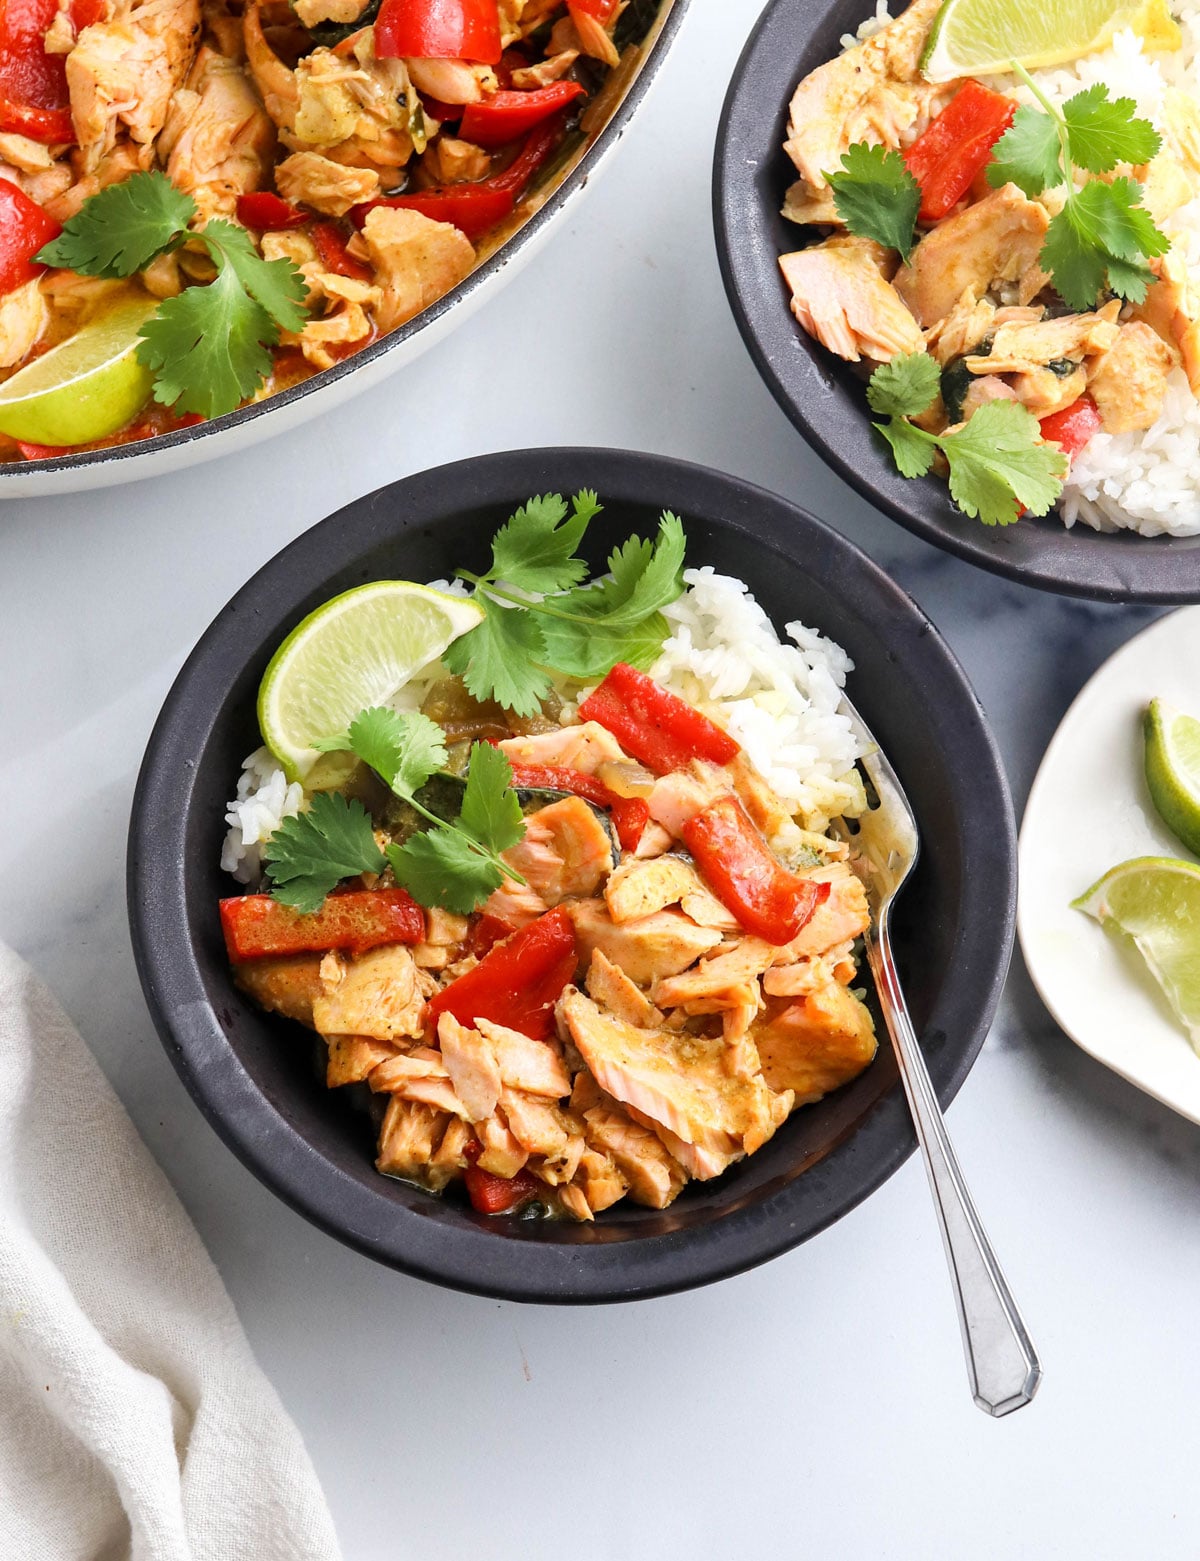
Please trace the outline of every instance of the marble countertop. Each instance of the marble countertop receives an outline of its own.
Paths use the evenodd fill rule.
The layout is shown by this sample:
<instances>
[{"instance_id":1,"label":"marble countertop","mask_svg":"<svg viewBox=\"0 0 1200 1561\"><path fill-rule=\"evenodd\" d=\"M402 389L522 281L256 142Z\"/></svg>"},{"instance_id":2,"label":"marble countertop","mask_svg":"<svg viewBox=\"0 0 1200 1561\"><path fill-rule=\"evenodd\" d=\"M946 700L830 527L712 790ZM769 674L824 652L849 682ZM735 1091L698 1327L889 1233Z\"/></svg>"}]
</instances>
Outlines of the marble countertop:
<instances>
[{"instance_id":1,"label":"marble countertop","mask_svg":"<svg viewBox=\"0 0 1200 1561\"><path fill-rule=\"evenodd\" d=\"M1033 1407L994 1423L970 1404L941 1247L920 1164L915 1159L845 1221L770 1265L703 1291L641 1304L582 1310L518 1307L437 1290L377 1266L329 1239L278 1202L223 1147L186 1095L153 1032L133 968L124 907L124 844L136 769L159 705L193 643L226 599L283 544L350 499L400 475L482 451L543 444L639 446L719 466L801 501L850 536L919 600L963 661L997 732L1019 813L1043 748L1081 683L1154 613L1060 600L984 574L908 536L841 485L795 435L757 378L724 304L708 215L711 149L724 86L756 13L756 0L697 1L639 121L550 245L464 329L367 398L247 452L161 480L57 500L9 502L0 517L0 670L6 744L0 759L0 935L37 966L72 1014L193 1217L233 1295L255 1350L307 1439L350 1560L537 1561L773 1555L851 1558L1192 1557L1200 1508L1191 1436L1200 1384L1193 1286L1200 1278L1200 1133L1081 1054L1049 1021L1017 960L995 1028L948 1118L972 1187L1041 1353L1047 1376ZM516 342L531 365L543 345L570 340L570 367L529 373L527 394L490 394L487 365Z\"/></svg>"}]
</instances>

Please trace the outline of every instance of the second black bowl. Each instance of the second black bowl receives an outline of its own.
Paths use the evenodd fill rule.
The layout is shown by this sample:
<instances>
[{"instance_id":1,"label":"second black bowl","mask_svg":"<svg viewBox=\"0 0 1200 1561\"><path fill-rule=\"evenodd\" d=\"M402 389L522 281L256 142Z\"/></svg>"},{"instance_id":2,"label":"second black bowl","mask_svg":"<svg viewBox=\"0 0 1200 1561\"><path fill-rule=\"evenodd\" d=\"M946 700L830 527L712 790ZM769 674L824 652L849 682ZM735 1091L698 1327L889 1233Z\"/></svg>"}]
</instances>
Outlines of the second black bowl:
<instances>
[{"instance_id":1,"label":"second black bowl","mask_svg":"<svg viewBox=\"0 0 1200 1561\"><path fill-rule=\"evenodd\" d=\"M1041 519L1027 517L1009 528L988 528L957 511L942 480L934 476L909 481L900 475L883 440L872 430L862 381L854 369L808 337L792 316L777 257L804 245L806 233L780 215L786 189L797 174L783 150L791 94L802 77L840 52L840 37L855 30L873 9L872 0L771 0L736 66L721 118L715 156L713 197L717 247L726 290L739 328L756 366L787 416L836 471L870 501L914 533L986 569L1047 590L1106 601L1178 603L1200 600L1200 538L1145 538L1131 532L1100 534L1080 524L1068 531L1054 514Z\"/></svg>"},{"instance_id":2,"label":"second black bowl","mask_svg":"<svg viewBox=\"0 0 1200 1561\"><path fill-rule=\"evenodd\" d=\"M980 707L951 653L914 603L851 544L794 506L733 478L659 457L597 450L538 450L479 458L415 476L355 502L302 536L257 574L211 624L172 688L149 745L135 796L128 862L128 892L135 951L146 997L170 1057L212 1125L258 1177L316 1224L370 1256L419 1276L484 1294L539 1301L623 1300L686 1288L742 1270L793 1247L848 1211L892 1173L915 1147L908 1111L886 1042L872 1066L848 1087L796 1113L763 1149L711 1183L694 1183L664 1212L621 1204L589 1225L486 1217L375 1172L371 1125L310 1068L304 1032L257 1009L232 983L216 905L232 886L219 867L225 808L245 755L259 744L254 695L269 657L294 624L328 597L373 578L444 578L457 567L485 568L493 532L532 493L596 488L607 507L586 538L593 565L634 530L650 536L666 506L683 516L691 565L709 564L745 579L779 627L797 617L839 641L855 660L850 694L888 752L912 800L922 833L922 860L895 914L899 961L931 1073L943 1104L955 1094L984 1039L1010 960L1015 895L1015 831L1003 773Z\"/></svg>"}]
</instances>

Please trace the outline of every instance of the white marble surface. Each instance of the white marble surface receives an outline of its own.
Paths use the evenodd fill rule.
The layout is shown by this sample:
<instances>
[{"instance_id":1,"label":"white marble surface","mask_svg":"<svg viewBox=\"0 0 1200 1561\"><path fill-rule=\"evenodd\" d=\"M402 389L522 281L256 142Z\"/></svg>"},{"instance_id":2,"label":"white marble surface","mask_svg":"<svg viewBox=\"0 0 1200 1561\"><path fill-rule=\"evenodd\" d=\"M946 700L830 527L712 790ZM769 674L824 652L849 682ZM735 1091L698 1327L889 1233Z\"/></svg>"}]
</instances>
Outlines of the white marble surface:
<instances>
[{"instance_id":1,"label":"white marble surface","mask_svg":"<svg viewBox=\"0 0 1200 1561\"><path fill-rule=\"evenodd\" d=\"M709 462L802 500L865 547L921 601L961 657L997 729L1019 808L1046 740L1085 676L1151 614L1071 603L998 581L911 539L841 486L802 445L760 384L734 330L720 287L708 213L711 146L724 85L756 11L756 0L694 1L693 14L634 132L552 245L471 326L364 402L248 453L177 477L67 500L8 503L0 517L0 934L43 972L81 1028L199 1226L233 1294L253 1344L307 1438L351 1561L559 1561L769 1556L859 1558L1160 1558L1194 1556L1200 1505L1192 1445L1200 1374L1194 1285L1200 1278L1200 1135L1077 1051L1052 1025L1017 968L995 1029L949 1118L978 1200L1042 1352L1047 1378L1033 1407L995 1424L970 1405L935 1222L916 1161L842 1224L769 1266L702 1292L632 1306L587 1310L521 1308L439 1291L376 1266L321 1235L269 1195L222 1146L186 1096L151 1029L132 964L123 901L124 835L137 765L160 701L196 637L232 592L285 542L346 501L403 473L484 450L557 442L642 447ZM523 394L493 391L492 365L517 344Z\"/></svg>"}]
</instances>

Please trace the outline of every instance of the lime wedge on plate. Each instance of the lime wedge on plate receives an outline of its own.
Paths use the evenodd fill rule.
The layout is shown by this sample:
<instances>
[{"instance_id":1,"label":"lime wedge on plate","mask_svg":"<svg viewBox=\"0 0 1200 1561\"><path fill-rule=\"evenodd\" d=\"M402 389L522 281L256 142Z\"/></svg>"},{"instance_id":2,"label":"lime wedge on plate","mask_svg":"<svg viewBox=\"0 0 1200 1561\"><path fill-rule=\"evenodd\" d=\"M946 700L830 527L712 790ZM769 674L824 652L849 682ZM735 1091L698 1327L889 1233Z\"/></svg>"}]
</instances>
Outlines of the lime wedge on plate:
<instances>
[{"instance_id":1,"label":"lime wedge on plate","mask_svg":"<svg viewBox=\"0 0 1200 1561\"><path fill-rule=\"evenodd\" d=\"M1200 721L1175 709L1160 699L1154 699L1148 707L1144 721L1146 777L1152 800L1163 821L1189 850L1200 856Z\"/></svg>"},{"instance_id":2,"label":"lime wedge on plate","mask_svg":"<svg viewBox=\"0 0 1200 1561\"><path fill-rule=\"evenodd\" d=\"M379 581L347 591L319 607L296 627L276 652L266 670L258 693L258 717L263 738L291 780L301 779L321 755L313 744L343 732L359 710L387 701L418 670L442 654L449 644L482 621L483 611L471 601L407 581Z\"/></svg>"},{"instance_id":3,"label":"lime wedge on plate","mask_svg":"<svg viewBox=\"0 0 1200 1561\"><path fill-rule=\"evenodd\" d=\"M139 329L157 308L157 301L147 298L119 304L0 384L0 431L15 439L52 446L75 446L106 437L128 424L149 398L153 375L135 357Z\"/></svg>"},{"instance_id":4,"label":"lime wedge on plate","mask_svg":"<svg viewBox=\"0 0 1200 1561\"><path fill-rule=\"evenodd\" d=\"M935 20L921 60L921 71L931 81L947 81L962 76L1008 73L1014 60L1028 69L1060 65L1106 48L1117 31L1128 27L1141 37L1149 50L1178 50L1182 44L1180 29L1172 17L1166 0L947 0Z\"/></svg>"},{"instance_id":5,"label":"lime wedge on plate","mask_svg":"<svg viewBox=\"0 0 1200 1561\"><path fill-rule=\"evenodd\" d=\"M1185 861L1158 857L1138 857L1113 868L1071 905L1095 917L1103 926L1120 931L1133 941L1191 1039L1194 1048L1200 1053L1200 866Z\"/></svg>"}]
</instances>

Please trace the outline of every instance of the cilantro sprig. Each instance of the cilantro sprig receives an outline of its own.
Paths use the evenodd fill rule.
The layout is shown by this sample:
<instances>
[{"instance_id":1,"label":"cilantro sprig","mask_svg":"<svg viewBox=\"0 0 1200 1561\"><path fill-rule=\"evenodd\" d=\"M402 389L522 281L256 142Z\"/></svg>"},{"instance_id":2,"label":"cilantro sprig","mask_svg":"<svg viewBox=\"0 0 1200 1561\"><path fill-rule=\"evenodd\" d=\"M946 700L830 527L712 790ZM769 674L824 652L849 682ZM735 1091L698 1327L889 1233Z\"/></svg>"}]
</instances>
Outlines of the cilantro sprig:
<instances>
[{"instance_id":1,"label":"cilantro sprig","mask_svg":"<svg viewBox=\"0 0 1200 1561\"><path fill-rule=\"evenodd\" d=\"M380 872L390 863L397 881L423 906L437 906L463 915L475 910L507 877L521 884L525 880L499 857L524 836L525 825L507 757L487 743L473 744L460 814L456 822L439 817L416 794L448 762L443 731L434 721L420 713L373 707L359 712L346 731L316 744L323 751L353 752L432 827L401 844L380 848L363 804L334 793L316 793L307 811L283 822L266 847L266 870L274 898L304 913L315 912L339 881L363 872Z\"/></svg>"},{"instance_id":2,"label":"cilantro sprig","mask_svg":"<svg viewBox=\"0 0 1200 1561\"><path fill-rule=\"evenodd\" d=\"M668 630L660 610L681 595L685 542L681 521L664 511L655 542L633 536L608 556L609 577L583 585L589 566L576 553L589 523L601 509L595 494L584 490L569 503L556 493L534 498L518 509L494 539L492 565L483 576L459 569L458 577L474 585L473 598L485 613L484 621L452 644L443 656L450 671L460 676L469 692L480 700L494 699L517 714L533 715L551 687L550 669L583 680L600 677L621 659L645 670L658 655Z\"/></svg>"},{"instance_id":3,"label":"cilantro sprig","mask_svg":"<svg viewBox=\"0 0 1200 1561\"><path fill-rule=\"evenodd\" d=\"M984 404L963 427L937 436L908 421L929 409L939 392L940 370L928 354L916 353L898 357L874 371L867 391L870 409L887 421L874 424L890 445L898 468L906 479L926 475L939 451L948 463L950 492L959 509L989 526L1015 523L1026 510L1035 515L1046 515L1061 493L1068 460L1057 447L1041 442L1038 422L1027 409L1013 401L999 400Z\"/></svg>"},{"instance_id":4,"label":"cilantro sprig","mask_svg":"<svg viewBox=\"0 0 1200 1561\"><path fill-rule=\"evenodd\" d=\"M838 215L851 234L872 239L886 247L897 250L906 263L910 258L922 196L921 188L899 152L886 150L883 146L862 142L852 144L843 155L841 169L826 173L825 178L832 191Z\"/></svg>"},{"instance_id":5,"label":"cilantro sprig","mask_svg":"<svg viewBox=\"0 0 1200 1561\"><path fill-rule=\"evenodd\" d=\"M187 287L177 296L163 300L141 330L137 358L154 372L154 399L180 413L197 413L208 419L233 410L257 390L271 370L270 349L278 343L281 330L298 331L307 317L305 280L290 260L264 261L244 228L220 219L211 219L201 233L188 227L198 214L195 202L159 171L138 173L89 197L56 237L34 257L46 265L70 269L86 276L126 278L187 242L203 245L218 271L212 283Z\"/></svg>"},{"instance_id":6,"label":"cilantro sprig","mask_svg":"<svg viewBox=\"0 0 1200 1561\"><path fill-rule=\"evenodd\" d=\"M1161 148L1161 137L1148 120L1137 116L1137 104L1129 98L1110 99L1106 85L1100 82L1071 97L1059 111L1047 99L1027 71L1014 62L1014 69L1041 104L1041 109L1020 106L1009 129L996 145L987 178L995 189L1014 182L1030 199L1060 185L1065 191L1064 209L1050 222L1040 260L1067 306L1080 311L1092 308L1105 291L1139 304L1155 277L1147 261L1166 253L1171 244L1141 204L1142 187L1130 177L1094 178L1076 187L1075 170L1092 175L1108 175L1120 164L1141 165L1149 162Z\"/></svg>"}]
</instances>

